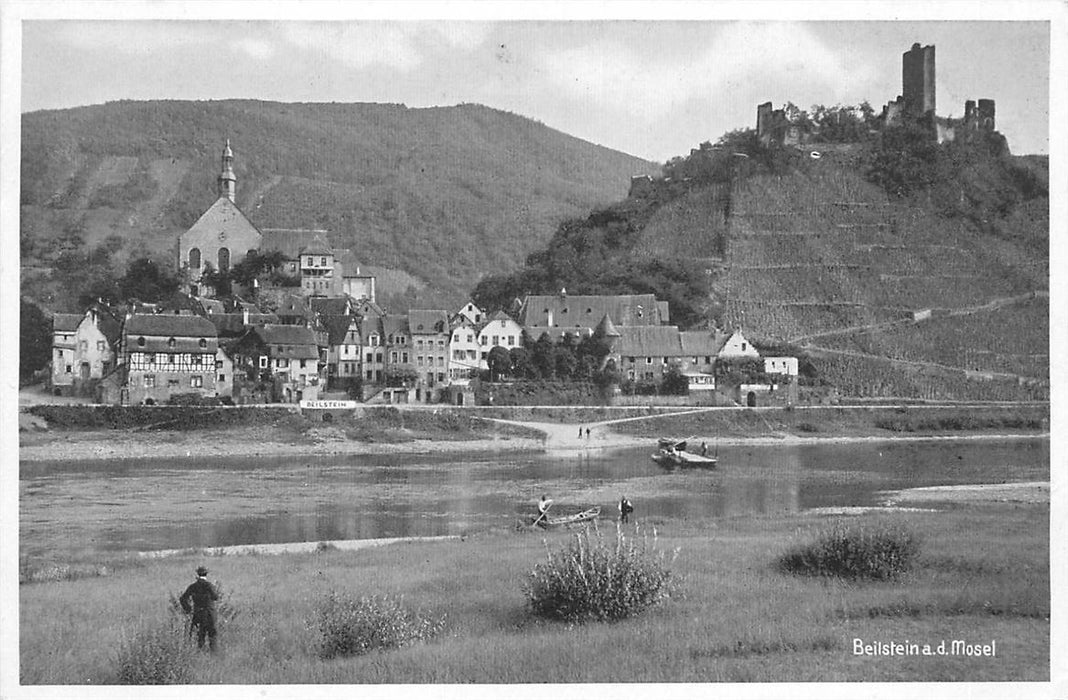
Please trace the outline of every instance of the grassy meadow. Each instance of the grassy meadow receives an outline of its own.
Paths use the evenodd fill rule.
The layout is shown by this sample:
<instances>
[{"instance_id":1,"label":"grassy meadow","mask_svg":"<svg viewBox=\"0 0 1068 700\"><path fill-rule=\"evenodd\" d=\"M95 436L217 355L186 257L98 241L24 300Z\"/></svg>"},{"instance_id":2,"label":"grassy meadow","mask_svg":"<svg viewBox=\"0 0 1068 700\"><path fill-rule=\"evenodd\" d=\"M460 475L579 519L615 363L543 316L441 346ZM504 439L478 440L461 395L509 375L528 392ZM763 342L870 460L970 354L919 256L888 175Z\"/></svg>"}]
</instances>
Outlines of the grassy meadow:
<instances>
[{"instance_id":1,"label":"grassy meadow","mask_svg":"<svg viewBox=\"0 0 1068 700\"><path fill-rule=\"evenodd\" d=\"M801 515L782 518L743 517L703 521L639 520L646 534L657 528L656 549L680 551L669 567L678 587L671 598L636 616L611 623L567 624L533 616L522 587L532 569L565 544L575 533L495 530L448 542L402 544L352 552L331 550L275 556L249 555L209 558L210 580L221 583L231 620L220 628L220 653L193 654L192 682L214 684L339 683L450 683L983 680L1048 680L1050 646L1049 509L1047 504L941 504L942 510L831 518ZM105 684L116 682L118 652L139 630L165 622L169 598L190 583L199 558L116 561L98 576L20 585L20 676L22 684ZM783 573L777 562L790 549L838 523L904 527L919 539L918 555L910 572L886 581L857 581ZM387 595L444 622L443 630L428 640L396 650L323 660L317 653L316 608L331 592L355 596ZM870 643L997 642L997 656L854 656L854 638ZM605 521L599 526L614 537L615 525Z\"/></svg>"}]
</instances>

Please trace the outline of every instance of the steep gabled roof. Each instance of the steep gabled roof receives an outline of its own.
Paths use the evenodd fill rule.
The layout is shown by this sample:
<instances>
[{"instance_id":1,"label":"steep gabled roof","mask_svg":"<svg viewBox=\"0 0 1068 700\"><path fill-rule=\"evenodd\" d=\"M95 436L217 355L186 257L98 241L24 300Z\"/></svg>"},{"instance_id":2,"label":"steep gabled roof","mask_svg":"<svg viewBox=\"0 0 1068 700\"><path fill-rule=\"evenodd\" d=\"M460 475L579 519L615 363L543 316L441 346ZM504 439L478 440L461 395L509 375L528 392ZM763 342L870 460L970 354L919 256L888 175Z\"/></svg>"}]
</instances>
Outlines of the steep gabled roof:
<instances>
[{"instance_id":1,"label":"steep gabled roof","mask_svg":"<svg viewBox=\"0 0 1068 700\"><path fill-rule=\"evenodd\" d=\"M253 332L268 346L271 356L290 359L318 359L318 344L314 333L311 329L301 326L274 324L269 324L264 326L255 328Z\"/></svg>"},{"instance_id":2,"label":"steep gabled roof","mask_svg":"<svg viewBox=\"0 0 1068 700\"><path fill-rule=\"evenodd\" d=\"M358 317L354 315L324 315L320 317L320 321L327 333L327 341L330 346L337 346L343 344L346 336L350 328L358 321Z\"/></svg>"},{"instance_id":3,"label":"steep gabled roof","mask_svg":"<svg viewBox=\"0 0 1068 700\"><path fill-rule=\"evenodd\" d=\"M412 334L424 334L447 333L449 330L447 312L443 310L410 310L408 315L409 319L409 329Z\"/></svg>"},{"instance_id":4,"label":"steep gabled roof","mask_svg":"<svg viewBox=\"0 0 1068 700\"><path fill-rule=\"evenodd\" d=\"M659 325L668 321L666 302L658 302L653 294L625 295L529 295L523 302L518 323L524 326L548 326L548 315L552 315L553 325L562 328L593 328L607 313L616 326L639 325Z\"/></svg>"},{"instance_id":5,"label":"steep gabled roof","mask_svg":"<svg viewBox=\"0 0 1068 700\"><path fill-rule=\"evenodd\" d=\"M237 206L225 196L220 196L198 219L182 236L199 233L203 230L213 234L222 229L234 230L239 229L245 229L254 234L257 239L262 240L262 234ZM242 256L245 251L241 251Z\"/></svg>"},{"instance_id":6,"label":"steep gabled roof","mask_svg":"<svg viewBox=\"0 0 1068 700\"><path fill-rule=\"evenodd\" d=\"M84 317L84 314L77 314L57 313L53 315L53 332L68 332L73 333L77 328Z\"/></svg>"},{"instance_id":7,"label":"steep gabled roof","mask_svg":"<svg viewBox=\"0 0 1068 700\"><path fill-rule=\"evenodd\" d=\"M97 327L107 340L112 346L116 345L120 341L122 333L122 322L115 312L103 305L97 304L90 309L91 312L95 311L97 316Z\"/></svg>"},{"instance_id":8,"label":"steep gabled roof","mask_svg":"<svg viewBox=\"0 0 1068 700\"><path fill-rule=\"evenodd\" d=\"M399 334L410 335L409 328L409 319L407 314L387 314L382 317L382 330L385 337L394 336Z\"/></svg>"},{"instance_id":9,"label":"steep gabled roof","mask_svg":"<svg viewBox=\"0 0 1068 700\"><path fill-rule=\"evenodd\" d=\"M140 335L145 336L180 337L209 338L213 339L217 337L216 327L204 317L192 315L156 314L135 314L127 320L123 331L126 336Z\"/></svg>"},{"instance_id":10,"label":"steep gabled roof","mask_svg":"<svg viewBox=\"0 0 1068 700\"><path fill-rule=\"evenodd\" d=\"M660 356L675 357L683 355L679 329L674 326L624 326L619 328L620 336L616 352L624 356L641 356L656 357Z\"/></svg>"},{"instance_id":11,"label":"steep gabled roof","mask_svg":"<svg viewBox=\"0 0 1068 700\"><path fill-rule=\"evenodd\" d=\"M612 322L608 314L605 314L594 330L594 335L604 338L620 337L620 333Z\"/></svg>"},{"instance_id":12,"label":"steep gabled roof","mask_svg":"<svg viewBox=\"0 0 1068 700\"><path fill-rule=\"evenodd\" d=\"M346 315L350 310L350 301L348 297L311 297L309 301L311 310L314 312L326 315Z\"/></svg>"},{"instance_id":13,"label":"steep gabled roof","mask_svg":"<svg viewBox=\"0 0 1068 700\"><path fill-rule=\"evenodd\" d=\"M718 334L714 331L682 331L680 335L682 350L683 354L693 356L714 356L718 354L729 336L725 334Z\"/></svg>"}]
</instances>

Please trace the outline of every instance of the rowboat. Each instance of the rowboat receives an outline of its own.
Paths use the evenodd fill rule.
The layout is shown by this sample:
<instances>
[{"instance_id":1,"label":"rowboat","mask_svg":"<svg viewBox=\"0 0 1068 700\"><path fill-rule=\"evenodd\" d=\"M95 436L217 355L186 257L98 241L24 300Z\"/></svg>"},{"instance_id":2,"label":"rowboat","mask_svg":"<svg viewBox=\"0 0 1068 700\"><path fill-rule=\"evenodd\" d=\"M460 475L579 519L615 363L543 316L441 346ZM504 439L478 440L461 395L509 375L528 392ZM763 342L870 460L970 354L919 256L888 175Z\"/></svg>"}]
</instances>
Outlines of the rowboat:
<instances>
[{"instance_id":1,"label":"rowboat","mask_svg":"<svg viewBox=\"0 0 1068 700\"><path fill-rule=\"evenodd\" d=\"M687 440L678 441L668 438L659 438L658 443L658 451L650 457L661 466L669 468L677 467L686 468L714 468L717 464L717 458L694 453L686 452Z\"/></svg>"},{"instance_id":2,"label":"rowboat","mask_svg":"<svg viewBox=\"0 0 1068 700\"><path fill-rule=\"evenodd\" d=\"M538 527L557 527L583 523L594 520L600 515L600 507L594 507L575 514L552 517L542 517L534 522Z\"/></svg>"}]
</instances>

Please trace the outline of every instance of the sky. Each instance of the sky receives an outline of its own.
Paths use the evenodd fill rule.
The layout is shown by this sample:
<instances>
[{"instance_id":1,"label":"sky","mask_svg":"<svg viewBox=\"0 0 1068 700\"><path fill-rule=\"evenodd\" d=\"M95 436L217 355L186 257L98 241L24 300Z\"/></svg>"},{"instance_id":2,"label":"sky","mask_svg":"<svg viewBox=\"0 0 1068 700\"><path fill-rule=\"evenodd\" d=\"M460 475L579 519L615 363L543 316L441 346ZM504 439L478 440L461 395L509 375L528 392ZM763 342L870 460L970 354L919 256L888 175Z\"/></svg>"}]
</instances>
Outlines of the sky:
<instances>
[{"instance_id":1,"label":"sky","mask_svg":"<svg viewBox=\"0 0 1068 700\"><path fill-rule=\"evenodd\" d=\"M768 11L741 21L714 21L698 11L698 19L673 20L574 18L566 20L418 21L336 19L337 14L308 12L294 19L272 21L28 19L22 23L21 111L55 109L117 100L250 98L289 102L391 102L416 107L477 103L521 114L576 137L660 163L733 129L755 126L756 104L856 104L866 99L877 109L901 93L901 54L915 42L936 45L938 114L961 117L965 99L995 98L998 125L1014 153L1048 153L1050 25L1044 21L765 21ZM335 19L305 22L319 15Z\"/></svg>"}]
</instances>

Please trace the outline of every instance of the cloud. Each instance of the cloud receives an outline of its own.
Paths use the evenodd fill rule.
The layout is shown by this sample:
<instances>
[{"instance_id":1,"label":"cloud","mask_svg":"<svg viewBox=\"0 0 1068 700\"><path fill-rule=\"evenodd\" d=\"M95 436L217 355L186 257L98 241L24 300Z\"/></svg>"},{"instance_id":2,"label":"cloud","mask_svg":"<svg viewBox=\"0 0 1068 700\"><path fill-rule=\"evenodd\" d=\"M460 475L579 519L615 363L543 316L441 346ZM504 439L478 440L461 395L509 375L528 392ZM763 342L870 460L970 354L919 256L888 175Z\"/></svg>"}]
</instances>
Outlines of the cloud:
<instances>
[{"instance_id":1,"label":"cloud","mask_svg":"<svg viewBox=\"0 0 1068 700\"><path fill-rule=\"evenodd\" d=\"M279 25L281 36L290 43L307 50L319 51L349 67L360 69L372 67L384 67L409 72L423 65L431 52L442 47L469 51L480 46L488 32L488 26L482 23L468 22L363 22L287 22Z\"/></svg>"},{"instance_id":2,"label":"cloud","mask_svg":"<svg viewBox=\"0 0 1068 700\"><path fill-rule=\"evenodd\" d=\"M670 26L659 32L653 28L645 45L636 52L607 36L584 46L548 52L541 56L540 67L548 79L571 97L649 120L664 117L694 99L715 101L763 93L776 102L793 101L806 106L814 101L847 99L872 79L872 68L833 52L805 27L800 24L743 22L711 27L703 46L695 42L692 34L685 36L693 50L680 52Z\"/></svg>"}]
</instances>

